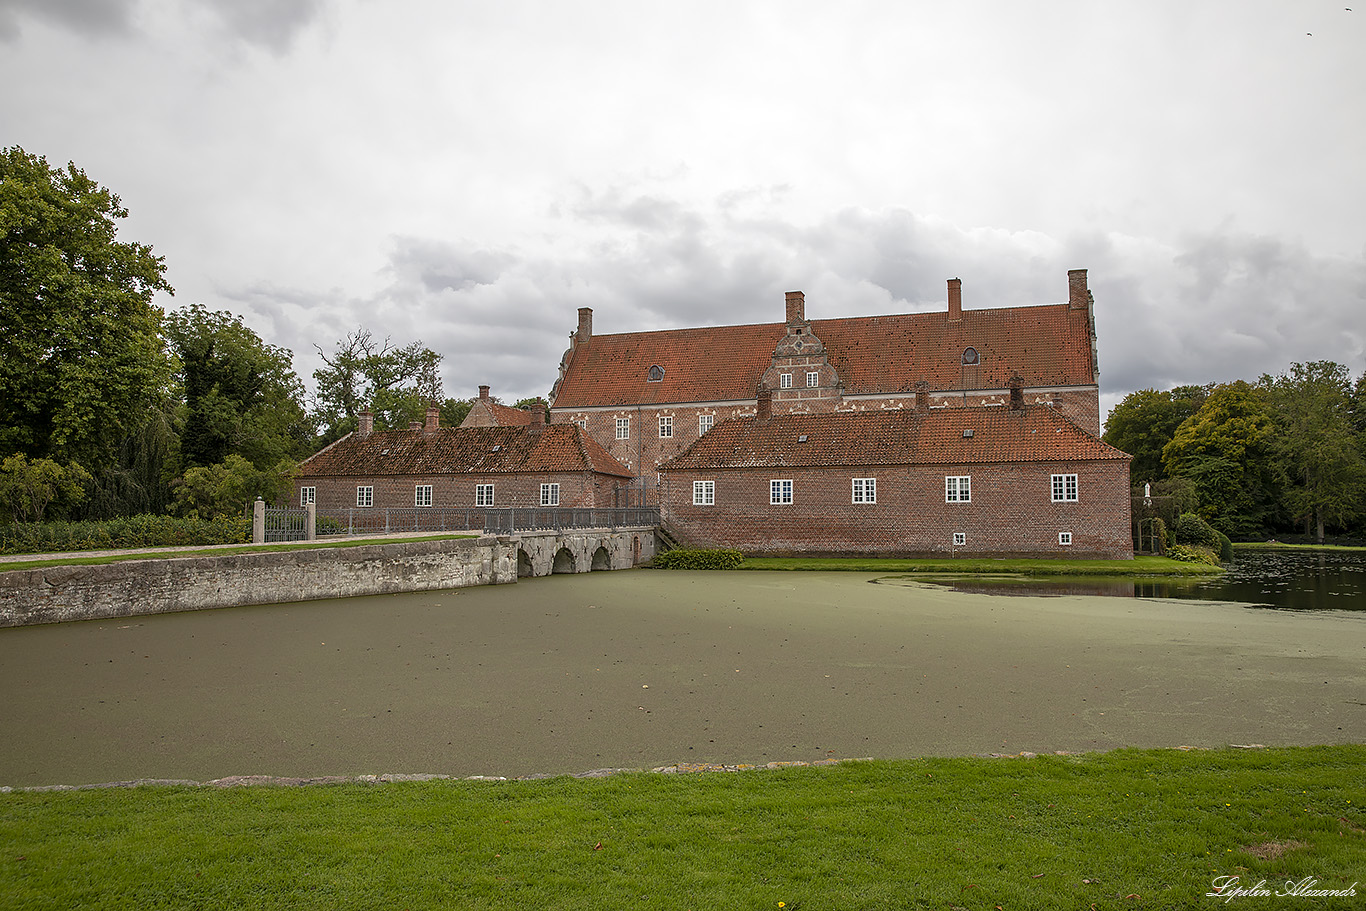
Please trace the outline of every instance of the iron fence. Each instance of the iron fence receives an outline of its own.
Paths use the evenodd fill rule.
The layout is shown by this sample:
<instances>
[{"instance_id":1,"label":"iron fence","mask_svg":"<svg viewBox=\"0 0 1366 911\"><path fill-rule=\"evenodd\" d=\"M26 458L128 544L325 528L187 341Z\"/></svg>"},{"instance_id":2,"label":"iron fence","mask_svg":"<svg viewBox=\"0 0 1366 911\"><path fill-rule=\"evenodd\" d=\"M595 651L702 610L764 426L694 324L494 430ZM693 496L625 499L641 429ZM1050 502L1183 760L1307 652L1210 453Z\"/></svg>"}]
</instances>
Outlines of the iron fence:
<instances>
[{"instance_id":1,"label":"iron fence","mask_svg":"<svg viewBox=\"0 0 1366 911\"><path fill-rule=\"evenodd\" d=\"M299 541L309 539L308 529L309 511L305 508L287 507L285 508L269 508L265 510L265 518L264 541L269 542Z\"/></svg>"},{"instance_id":2,"label":"iron fence","mask_svg":"<svg viewBox=\"0 0 1366 911\"><path fill-rule=\"evenodd\" d=\"M610 528L659 525L659 508L642 507L593 509L520 507L502 508L459 508L445 507L361 508L349 507L340 511L318 512L317 531L318 536L386 533L464 531L504 534L516 531L595 527Z\"/></svg>"}]
</instances>

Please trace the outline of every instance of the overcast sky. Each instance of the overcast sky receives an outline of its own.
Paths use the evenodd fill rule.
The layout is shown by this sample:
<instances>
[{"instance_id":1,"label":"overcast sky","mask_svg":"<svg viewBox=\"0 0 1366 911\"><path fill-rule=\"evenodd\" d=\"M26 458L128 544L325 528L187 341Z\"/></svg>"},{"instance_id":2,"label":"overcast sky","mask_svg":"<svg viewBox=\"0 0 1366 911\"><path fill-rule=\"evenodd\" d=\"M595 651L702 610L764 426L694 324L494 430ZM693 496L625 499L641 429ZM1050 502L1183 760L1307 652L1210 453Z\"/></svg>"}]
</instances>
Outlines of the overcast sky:
<instances>
[{"instance_id":1,"label":"overcast sky","mask_svg":"<svg viewBox=\"0 0 1366 911\"><path fill-rule=\"evenodd\" d=\"M445 394L468 398L484 382L506 401L548 392L580 306L593 306L597 333L782 320L784 291L804 289L810 318L942 309L947 278L962 277L965 308L1064 301L1068 268L1087 268L1096 303L1103 407L1136 389L1279 374L1295 361L1334 359L1360 375L1366 364L1366 12L1319 0L881 2L569 0L0 0L0 143L76 165L119 194L130 211L120 237L153 245L177 294L158 301L168 309L196 302L237 313L267 341L293 350L297 372L308 381L323 348L361 325L400 344L419 339L444 355Z\"/></svg>"}]
</instances>

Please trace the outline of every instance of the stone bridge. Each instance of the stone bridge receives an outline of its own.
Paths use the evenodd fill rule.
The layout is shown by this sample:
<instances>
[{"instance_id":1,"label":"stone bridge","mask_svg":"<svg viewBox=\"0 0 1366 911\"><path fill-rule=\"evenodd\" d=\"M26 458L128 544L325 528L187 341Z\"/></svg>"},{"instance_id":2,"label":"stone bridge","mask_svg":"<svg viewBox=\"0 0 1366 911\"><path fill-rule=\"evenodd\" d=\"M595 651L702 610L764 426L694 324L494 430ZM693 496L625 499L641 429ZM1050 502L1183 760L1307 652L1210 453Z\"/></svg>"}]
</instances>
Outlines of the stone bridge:
<instances>
[{"instance_id":1,"label":"stone bridge","mask_svg":"<svg viewBox=\"0 0 1366 911\"><path fill-rule=\"evenodd\" d=\"M586 528L517 532L507 540L516 547L516 572L518 577L541 576L562 573L573 573L630 568L653 558L656 548L655 526L642 526L633 528L601 529Z\"/></svg>"}]
</instances>

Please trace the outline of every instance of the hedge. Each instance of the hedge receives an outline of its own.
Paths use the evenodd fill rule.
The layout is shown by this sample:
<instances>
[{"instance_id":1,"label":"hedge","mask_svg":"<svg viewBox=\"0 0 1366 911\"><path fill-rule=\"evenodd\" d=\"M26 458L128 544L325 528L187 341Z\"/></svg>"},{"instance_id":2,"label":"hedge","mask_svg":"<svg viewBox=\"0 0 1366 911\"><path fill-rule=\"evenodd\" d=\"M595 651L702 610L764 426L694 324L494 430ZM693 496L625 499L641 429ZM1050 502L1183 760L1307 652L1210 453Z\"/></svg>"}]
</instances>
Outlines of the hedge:
<instances>
[{"instance_id":1,"label":"hedge","mask_svg":"<svg viewBox=\"0 0 1366 911\"><path fill-rule=\"evenodd\" d=\"M651 564L654 568L698 570L728 570L738 568L744 560L741 551L730 549L674 549L655 555Z\"/></svg>"},{"instance_id":2,"label":"hedge","mask_svg":"<svg viewBox=\"0 0 1366 911\"><path fill-rule=\"evenodd\" d=\"M251 526L243 516L224 516L209 520L152 515L138 516L95 522L17 523L0 527L0 554L61 552L88 550L107 550L167 546L196 546L249 542Z\"/></svg>"}]
</instances>

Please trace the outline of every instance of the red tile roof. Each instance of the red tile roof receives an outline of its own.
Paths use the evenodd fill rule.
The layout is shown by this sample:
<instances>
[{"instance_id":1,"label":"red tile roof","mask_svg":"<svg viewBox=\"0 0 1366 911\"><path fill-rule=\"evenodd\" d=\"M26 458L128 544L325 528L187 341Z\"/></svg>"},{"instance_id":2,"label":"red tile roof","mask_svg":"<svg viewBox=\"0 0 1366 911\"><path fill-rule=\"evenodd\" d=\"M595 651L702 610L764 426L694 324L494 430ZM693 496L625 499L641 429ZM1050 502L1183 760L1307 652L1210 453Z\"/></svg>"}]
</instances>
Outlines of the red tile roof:
<instances>
[{"instance_id":1,"label":"red tile roof","mask_svg":"<svg viewBox=\"0 0 1366 911\"><path fill-rule=\"evenodd\" d=\"M934 408L925 413L907 409L808 415L776 415L765 421L752 417L723 421L678 456L660 466L661 471L687 469L813 467L848 465L969 464L1012 462L1115 460L1131 457L1091 435L1049 406L1035 405L1016 411L1000 406Z\"/></svg>"},{"instance_id":2,"label":"red tile roof","mask_svg":"<svg viewBox=\"0 0 1366 911\"><path fill-rule=\"evenodd\" d=\"M962 319L949 321L947 311L809 321L812 332L824 343L831 364L843 380L845 395L909 392L923 379L935 390L966 388L1006 389L1011 372L1019 372L1028 387L1096 384L1089 311L1058 305L962 311ZM553 404L557 410L577 407L740 400L753 400L759 378L769 368L775 347L786 331L784 323L596 335L575 350ZM969 345L978 351L981 366L965 371L961 364L963 352ZM648 382L647 373L654 364L665 368L662 382Z\"/></svg>"},{"instance_id":3,"label":"red tile roof","mask_svg":"<svg viewBox=\"0 0 1366 911\"><path fill-rule=\"evenodd\" d=\"M536 473L592 470L598 473L630 478L634 475L575 424L551 424L534 431L529 427L477 427L441 428L430 435L421 430L375 432L364 438L352 433L305 460L299 468L301 477L328 476L363 477L471 473Z\"/></svg>"},{"instance_id":4,"label":"red tile roof","mask_svg":"<svg viewBox=\"0 0 1366 911\"><path fill-rule=\"evenodd\" d=\"M500 426L525 426L530 425L532 418L531 413L526 410L489 401L484 403L488 409L493 420Z\"/></svg>"}]
</instances>

